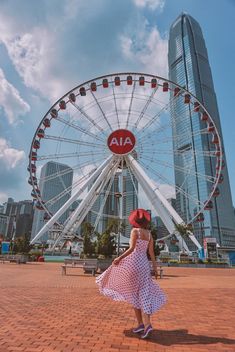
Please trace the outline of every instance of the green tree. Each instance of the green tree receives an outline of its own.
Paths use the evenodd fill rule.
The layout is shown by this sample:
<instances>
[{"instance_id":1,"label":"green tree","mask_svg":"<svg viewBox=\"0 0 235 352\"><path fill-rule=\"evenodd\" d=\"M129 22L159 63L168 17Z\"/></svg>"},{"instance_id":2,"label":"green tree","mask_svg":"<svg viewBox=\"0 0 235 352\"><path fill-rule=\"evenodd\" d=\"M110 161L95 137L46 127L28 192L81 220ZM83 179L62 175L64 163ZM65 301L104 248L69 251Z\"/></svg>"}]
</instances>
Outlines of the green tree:
<instances>
[{"instance_id":1,"label":"green tree","mask_svg":"<svg viewBox=\"0 0 235 352\"><path fill-rule=\"evenodd\" d=\"M104 255L105 257L109 257L115 254L116 248L115 240L115 236L111 233L105 232L103 234L98 237L97 246L97 253L100 254Z\"/></svg>"},{"instance_id":2,"label":"green tree","mask_svg":"<svg viewBox=\"0 0 235 352\"><path fill-rule=\"evenodd\" d=\"M184 223L178 224L175 223L175 228L177 232L181 235L182 241L182 249L183 247L183 240L187 238L188 238L191 233L192 229L191 225L185 224ZM184 252L184 249L183 250Z\"/></svg>"},{"instance_id":3,"label":"green tree","mask_svg":"<svg viewBox=\"0 0 235 352\"><path fill-rule=\"evenodd\" d=\"M82 228L83 244L83 253L86 255L90 256L95 253L95 243L93 243L91 239L92 239L94 231L94 227L88 222L86 222L82 224Z\"/></svg>"},{"instance_id":4,"label":"green tree","mask_svg":"<svg viewBox=\"0 0 235 352\"><path fill-rule=\"evenodd\" d=\"M115 232L113 233L118 233L119 229L119 220L117 219L112 218L108 220L107 228L106 228L105 232L108 233Z\"/></svg>"},{"instance_id":5,"label":"green tree","mask_svg":"<svg viewBox=\"0 0 235 352\"><path fill-rule=\"evenodd\" d=\"M119 232L120 231L119 224L119 220L117 219L109 219L107 226L104 233L102 234L97 236L97 245L96 250L97 248L97 254L100 254L106 256L104 257L109 257L113 255L116 251L115 234Z\"/></svg>"},{"instance_id":6,"label":"green tree","mask_svg":"<svg viewBox=\"0 0 235 352\"><path fill-rule=\"evenodd\" d=\"M188 237L190 234L191 228L192 227L186 224L175 224L175 228L180 235L184 238L184 237Z\"/></svg>"},{"instance_id":7,"label":"green tree","mask_svg":"<svg viewBox=\"0 0 235 352\"><path fill-rule=\"evenodd\" d=\"M150 226L150 228L151 234L153 238L154 246L154 250L155 256L158 256L160 253L160 248L157 242L157 228L151 221Z\"/></svg>"},{"instance_id":8,"label":"green tree","mask_svg":"<svg viewBox=\"0 0 235 352\"><path fill-rule=\"evenodd\" d=\"M15 253L28 254L33 247L34 246L30 245L30 241L28 237L24 235L24 236L17 238L12 245L12 251L15 255Z\"/></svg>"}]
</instances>

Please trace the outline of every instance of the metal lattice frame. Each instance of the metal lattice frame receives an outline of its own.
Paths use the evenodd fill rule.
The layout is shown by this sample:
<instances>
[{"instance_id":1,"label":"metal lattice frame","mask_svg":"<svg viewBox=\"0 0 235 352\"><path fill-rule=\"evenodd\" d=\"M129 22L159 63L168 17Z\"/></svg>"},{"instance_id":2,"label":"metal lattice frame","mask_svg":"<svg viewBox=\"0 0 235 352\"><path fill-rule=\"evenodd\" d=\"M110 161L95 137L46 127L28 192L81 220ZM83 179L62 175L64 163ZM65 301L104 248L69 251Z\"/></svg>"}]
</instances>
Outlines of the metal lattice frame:
<instances>
[{"instance_id":1,"label":"metal lattice frame","mask_svg":"<svg viewBox=\"0 0 235 352\"><path fill-rule=\"evenodd\" d=\"M192 219L193 222L209 203L216 192L218 184L221 180L222 160L222 147L220 137L214 121L207 111L195 96L175 83L164 78L147 74L137 73L117 73L96 78L74 88L54 104L41 121L35 133L32 143L29 158L30 183L33 188L33 196L37 199L40 209L48 214L49 219L31 242L34 243L38 240L56 224L62 229L56 243L75 231L91 208L98 196L111 181L117 171L122 169L124 163L138 181L156 212L161 218L169 232L179 239L179 235L175 229L175 224L184 224L183 220L166 199L153 179L157 178L159 182L170 184L175 187L177 192L196 205L198 210ZM71 164L73 171L81 174L79 179L49 200L44 201L41 195L36 174L37 164L52 160L78 160L78 164ZM180 151L170 147L173 138L175 143L184 138L184 133L186 138L201 138L204 134L216 138L214 148L206 150L194 149L191 153L191 159L201 157L217 160L216 169L210 174L194 170L189 164L186 172L183 167L177 166L167 159L167 155L181 156ZM186 126L184 132L173 137L167 132L176 122L172 116L167 120L164 115L177 104L182 98L189 107L190 114L185 116L186 120L192 118L193 110L196 118L207 123L207 127L201 122L198 130L191 131ZM133 132L137 141L135 152L138 156L137 161L133 154L114 156L107 147L107 138L114 130L122 128L127 129ZM195 177L204 181L211 186L211 192L206 199L196 199L195 195L189 194L182 185L176 187L173 181L169 181L164 170L176 170L184 175L184 182L190 177ZM89 191L74 211L63 224L59 224L60 218L89 186ZM63 178L70 171L64 170L40 179L40 182L52 181L58 177ZM55 214L51 213L50 207L66 195L70 197ZM57 145L52 151L38 155L38 151L45 142ZM190 234L190 238L197 247L202 248L194 235ZM46 133L54 123L57 129L54 133ZM188 252L188 247L184 241L180 241L184 249ZM165 101L163 95L170 93L169 101ZM97 219L99 219L104 208L100 208ZM70 135L66 134L70 129L74 133ZM119 77L119 84L115 81ZM88 168L93 163L92 169ZM131 83L127 80L131 77ZM62 126L58 134L59 126Z\"/></svg>"}]
</instances>

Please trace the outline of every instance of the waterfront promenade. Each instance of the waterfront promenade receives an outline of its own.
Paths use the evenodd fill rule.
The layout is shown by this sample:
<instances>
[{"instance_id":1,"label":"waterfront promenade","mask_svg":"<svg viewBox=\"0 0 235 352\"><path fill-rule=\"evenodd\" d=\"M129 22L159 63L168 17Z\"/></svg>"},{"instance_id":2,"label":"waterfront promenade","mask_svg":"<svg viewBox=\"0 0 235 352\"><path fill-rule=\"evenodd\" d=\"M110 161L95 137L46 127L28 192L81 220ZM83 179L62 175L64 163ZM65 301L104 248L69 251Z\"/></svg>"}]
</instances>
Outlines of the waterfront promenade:
<instances>
[{"instance_id":1,"label":"waterfront promenade","mask_svg":"<svg viewBox=\"0 0 235 352\"><path fill-rule=\"evenodd\" d=\"M124 303L114 302L99 294L96 286L94 277L85 274L79 269L71 271L71 275L61 276L61 264L55 263L30 263L21 265L6 263L0 265L0 352L97 352L101 351L110 352L146 352L179 351L177 352L235 351L235 269L164 268L165 277L158 281L168 296L168 303L153 318L154 331L149 339L142 341L130 331L135 324L133 313L131 307Z\"/></svg>"}]
</instances>

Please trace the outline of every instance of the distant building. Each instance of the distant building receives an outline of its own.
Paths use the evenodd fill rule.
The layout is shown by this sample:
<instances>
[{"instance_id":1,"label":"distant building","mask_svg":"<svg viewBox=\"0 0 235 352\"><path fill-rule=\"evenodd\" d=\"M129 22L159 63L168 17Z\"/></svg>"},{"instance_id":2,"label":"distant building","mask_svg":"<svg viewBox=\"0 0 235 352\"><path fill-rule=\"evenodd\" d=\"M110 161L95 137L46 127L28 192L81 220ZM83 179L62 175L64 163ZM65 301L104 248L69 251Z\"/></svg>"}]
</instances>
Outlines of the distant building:
<instances>
[{"instance_id":1,"label":"distant building","mask_svg":"<svg viewBox=\"0 0 235 352\"><path fill-rule=\"evenodd\" d=\"M152 219L153 224L156 226L157 230L157 239L160 239L168 235L169 233L167 229L159 216L157 216Z\"/></svg>"},{"instance_id":2,"label":"distant building","mask_svg":"<svg viewBox=\"0 0 235 352\"><path fill-rule=\"evenodd\" d=\"M215 121L223 145L222 133L216 96L213 84L211 69L209 64L207 51L201 28L197 21L187 14L182 14L175 20L170 29L168 61L169 65L169 79L184 87L194 94L203 104ZM214 176L212 165L216 161L203 155L194 157L192 168L193 177L185 177L185 174L180 170L187 169L187 165L194 149L196 144L198 150L210 151L211 147L207 134L197 136L197 121L191 118L188 126L185 127L186 121L185 116L191 116L190 104L186 104L182 101L177 101L176 107L171 112L175 122L173 128L173 150L180 150L180 154L175 156L174 160L175 168L175 185L182 185L183 190L191 196L203 201L208 198L211 191L211 184L208 180L200 178L200 174ZM213 210L204 212L204 221L195 225L194 234L202 245L204 237L215 237L221 246L235 246L235 222L228 173L226 166L223 171L224 182L219 185L220 195L213 199ZM198 211L197 206L188 201L184 194L178 192L176 196L176 209L185 222L189 222ZM176 136L183 133L183 129L187 127L192 132L192 136L179 139ZM226 158L224 148L223 149L223 159L226 165ZM191 250L195 249L191 241L189 244Z\"/></svg>"},{"instance_id":3,"label":"distant building","mask_svg":"<svg viewBox=\"0 0 235 352\"><path fill-rule=\"evenodd\" d=\"M106 195L107 190L109 190L106 201L103 208L97 230L100 233L104 232L107 227L109 220L113 218L118 220L121 219L120 221L124 226L123 236L129 237L131 229L128 219L130 212L138 207L138 199L136 193L138 193L138 183L134 176L130 173L128 169L124 169L123 172L119 172L115 174L114 179L112 185L110 189L108 189L108 185L106 186L97 199L87 217L87 221L94 225Z\"/></svg>"},{"instance_id":4,"label":"distant building","mask_svg":"<svg viewBox=\"0 0 235 352\"><path fill-rule=\"evenodd\" d=\"M42 199L45 203L49 211L53 214L57 212L66 201L70 198L71 194L71 189L73 177L73 169L68 166L64 164L59 163L50 161L43 166L41 172L39 183L39 187L41 194ZM35 209L31 239L33 239L43 226L45 222L44 217L44 211ZM69 209L58 220L63 223L69 215ZM48 234L43 235L39 241L46 241L48 238ZM64 194L62 193L68 189Z\"/></svg>"},{"instance_id":5,"label":"distant building","mask_svg":"<svg viewBox=\"0 0 235 352\"><path fill-rule=\"evenodd\" d=\"M3 211L1 223L2 228L5 232L3 233L6 239L11 240L9 239L25 236L29 239L31 235L33 216L34 211L33 206L33 202L30 200L25 200L16 202L10 197L7 202L3 206Z\"/></svg>"},{"instance_id":6,"label":"distant building","mask_svg":"<svg viewBox=\"0 0 235 352\"><path fill-rule=\"evenodd\" d=\"M5 214L0 213L0 234L1 238L6 238L7 230L8 225L9 217Z\"/></svg>"}]
</instances>

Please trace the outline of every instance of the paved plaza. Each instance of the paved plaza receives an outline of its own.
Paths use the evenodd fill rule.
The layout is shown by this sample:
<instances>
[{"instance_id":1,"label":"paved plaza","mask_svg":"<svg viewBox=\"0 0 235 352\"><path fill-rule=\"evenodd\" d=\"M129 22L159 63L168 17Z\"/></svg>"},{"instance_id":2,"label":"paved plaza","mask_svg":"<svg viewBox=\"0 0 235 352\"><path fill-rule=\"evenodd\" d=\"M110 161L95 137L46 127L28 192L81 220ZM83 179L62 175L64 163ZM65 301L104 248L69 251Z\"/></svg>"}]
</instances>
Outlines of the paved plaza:
<instances>
[{"instance_id":1,"label":"paved plaza","mask_svg":"<svg viewBox=\"0 0 235 352\"><path fill-rule=\"evenodd\" d=\"M151 336L148 340L142 340L131 332L135 322L131 307L127 303L114 302L107 298L100 295L95 284L95 279L90 275L86 275L79 269L68 271L68 276L61 276L61 264L55 263L31 263L19 265L12 263L0 264L0 295L1 299L0 330L0 352L96 352L100 351L115 352L176 351L180 352L193 351L235 351L235 269L227 269L164 268L165 277L158 281L168 296L168 303L152 318L154 329Z\"/></svg>"}]
</instances>

